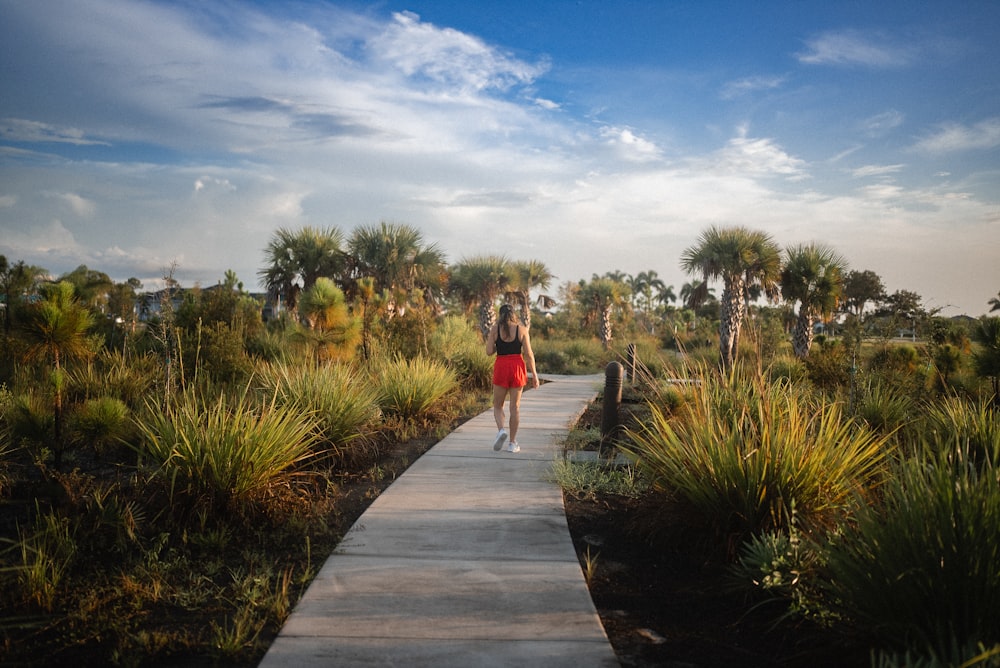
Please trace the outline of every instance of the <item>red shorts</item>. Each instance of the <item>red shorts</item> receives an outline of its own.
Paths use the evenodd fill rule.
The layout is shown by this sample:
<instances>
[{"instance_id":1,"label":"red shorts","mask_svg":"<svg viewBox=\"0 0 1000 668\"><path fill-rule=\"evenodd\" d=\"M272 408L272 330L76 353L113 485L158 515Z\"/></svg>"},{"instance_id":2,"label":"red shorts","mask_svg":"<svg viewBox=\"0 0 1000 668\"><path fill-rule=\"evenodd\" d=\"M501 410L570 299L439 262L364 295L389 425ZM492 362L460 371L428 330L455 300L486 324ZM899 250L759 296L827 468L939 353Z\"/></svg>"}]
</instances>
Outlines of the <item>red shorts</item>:
<instances>
[{"instance_id":1,"label":"red shorts","mask_svg":"<svg viewBox=\"0 0 1000 668\"><path fill-rule=\"evenodd\" d=\"M505 388L511 388L524 387L527 382L527 378L526 367L522 356L518 354L497 356L494 366L493 377L493 384Z\"/></svg>"}]
</instances>

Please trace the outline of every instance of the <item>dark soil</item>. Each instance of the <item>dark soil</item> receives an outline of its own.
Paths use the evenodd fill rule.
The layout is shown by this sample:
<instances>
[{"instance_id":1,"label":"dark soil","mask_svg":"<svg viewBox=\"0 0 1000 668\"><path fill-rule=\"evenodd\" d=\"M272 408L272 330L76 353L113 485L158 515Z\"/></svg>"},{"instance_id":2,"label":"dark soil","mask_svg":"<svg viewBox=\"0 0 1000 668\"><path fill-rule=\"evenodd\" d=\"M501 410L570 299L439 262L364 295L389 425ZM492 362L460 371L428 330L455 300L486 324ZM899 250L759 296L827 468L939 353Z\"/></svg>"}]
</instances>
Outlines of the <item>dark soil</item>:
<instances>
[{"instance_id":1,"label":"dark soil","mask_svg":"<svg viewBox=\"0 0 1000 668\"><path fill-rule=\"evenodd\" d=\"M587 553L597 566L588 586L607 634L623 667L663 666L711 668L721 666L732 668L839 668L869 665L868 649L806 622L777 624L779 610L773 603L750 613L753 603L725 589L725 565L699 558L696 550L653 546L631 521L655 511L644 501L615 496L582 499L565 496L568 524L583 568L587 562Z\"/></svg>"}]
</instances>

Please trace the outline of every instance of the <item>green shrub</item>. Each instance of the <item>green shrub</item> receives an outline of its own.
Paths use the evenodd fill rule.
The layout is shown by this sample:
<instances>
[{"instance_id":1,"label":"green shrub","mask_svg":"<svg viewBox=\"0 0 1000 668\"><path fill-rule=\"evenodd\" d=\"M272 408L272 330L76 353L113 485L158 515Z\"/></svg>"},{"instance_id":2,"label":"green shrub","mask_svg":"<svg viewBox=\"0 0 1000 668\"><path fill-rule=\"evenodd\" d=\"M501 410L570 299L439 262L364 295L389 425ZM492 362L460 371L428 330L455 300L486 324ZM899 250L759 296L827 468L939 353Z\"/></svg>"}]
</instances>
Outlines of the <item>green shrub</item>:
<instances>
[{"instance_id":1,"label":"green shrub","mask_svg":"<svg viewBox=\"0 0 1000 668\"><path fill-rule=\"evenodd\" d=\"M377 361L372 364L371 375L378 390L379 404L386 413L399 416L405 419L412 419L425 414L432 410L442 398L457 387L457 380L454 371L443 364L419 356L412 359L397 357L387 361Z\"/></svg>"},{"instance_id":2,"label":"green shrub","mask_svg":"<svg viewBox=\"0 0 1000 668\"><path fill-rule=\"evenodd\" d=\"M52 446L55 420L51 403L33 392L25 394L13 395L5 407L3 418L9 440L13 446L27 446L40 456L41 451Z\"/></svg>"},{"instance_id":3,"label":"green shrub","mask_svg":"<svg viewBox=\"0 0 1000 668\"><path fill-rule=\"evenodd\" d=\"M723 540L740 539L766 531L784 529L793 504L804 527L833 524L850 508L856 493L875 484L885 456L884 439L843 416L841 405L820 400L813 402L785 382L765 383L762 377L746 377L735 371L726 378L706 377L701 384L691 386L692 396L673 415L661 405L653 405L650 422L630 434L631 440L622 446L656 487L670 493L683 508L697 516Z\"/></svg>"},{"instance_id":4,"label":"green shrub","mask_svg":"<svg viewBox=\"0 0 1000 668\"><path fill-rule=\"evenodd\" d=\"M883 488L881 504L860 507L853 523L845 524L827 549L830 598L841 603L845 614L877 635L889 650L907 651L942 662L937 665L958 665L978 655L981 646L1000 644L1000 568L1000 477L997 469L989 464L983 468L968 465L972 454L964 443L952 455L929 454L902 462Z\"/></svg>"},{"instance_id":5,"label":"green shrub","mask_svg":"<svg viewBox=\"0 0 1000 668\"><path fill-rule=\"evenodd\" d=\"M567 357L562 351L553 349L544 346L541 350L535 350L536 369L541 373L556 374L567 374L569 367L569 363Z\"/></svg>"},{"instance_id":6,"label":"green shrub","mask_svg":"<svg viewBox=\"0 0 1000 668\"><path fill-rule=\"evenodd\" d=\"M214 322L204 327L199 327L197 343L189 342L186 349L197 350L197 362L201 367L199 373L206 372L213 381L224 383L242 383L252 371L252 363L246 352L243 340L243 333L237 328L231 328L228 324L221 322Z\"/></svg>"},{"instance_id":7,"label":"green shrub","mask_svg":"<svg viewBox=\"0 0 1000 668\"><path fill-rule=\"evenodd\" d=\"M916 435L936 456L965 457L974 465L1000 467L1000 413L986 400L974 402L957 397L950 397L929 404L921 413L921 419L917 425Z\"/></svg>"},{"instance_id":8,"label":"green shrub","mask_svg":"<svg viewBox=\"0 0 1000 668\"><path fill-rule=\"evenodd\" d=\"M805 364L799 359L790 355L780 355L773 358L765 369L768 376L772 381L785 380L794 383L799 383L808 378L808 373Z\"/></svg>"},{"instance_id":9,"label":"green shrub","mask_svg":"<svg viewBox=\"0 0 1000 668\"><path fill-rule=\"evenodd\" d=\"M134 432L134 424L130 418L130 411L123 401L110 397L102 397L88 400L74 410L69 419L69 429L72 441L80 447L90 447L100 454L127 440Z\"/></svg>"},{"instance_id":10,"label":"green shrub","mask_svg":"<svg viewBox=\"0 0 1000 668\"><path fill-rule=\"evenodd\" d=\"M535 357L537 370L541 373L562 374L591 374L601 372L612 358L612 354L604 350L599 341L578 339L566 341L560 340L536 340L532 338L532 346Z\"/></svg>"},{"instance_id":11,"label":"green shrub","mask_svg":"<svg viewBox=\"0 0 1000 668\"><path fill-rule=\"evenodd\" d=\"M809 379L817 386L831 393L848 386L851 381L851 375L852 361L845 346L833 340L818 346L814 346L809 355L804 361L808 374Z\"/></svg>"},{"instance_id":12,"label":"green shrub","mask_svg":"<svg viewBox=\"0 0 1000 668\"><path fill-rule=\"evenodd\" d=\"M287 476L296 465L310 457L317 430L315 419L293 406L285 406L274 402L258 406L246 392L234 400L222 395L212 403L188 391L180 397L170 415L151 407L137 424L143 438L138 450L142 463L153 466L152 476L167 482L172 501L183 497L227 504L251 499L266 491L271 485Z\"/></svg>"},{"instance_id":13,"label":"green shrub","mask_svg":"<svg viewBox=\"0 0 1000 668\"><path fill-rule=\"evenodd\" d=\"M122 401L134 410L138 410L158 382L162 382L163 360L151 354L125 356L121 351L101 351L94 363L75 367L68 372L68 400L80 402L97 397L113 397Z\"/></svg>"},{"instance_id":14,"label":"green shrub","mask_svg":"<svg viewBox=\"0 0 1000 668\"><path fill-rule=\"evenodd\" d=\"M309 366L261 365L256 376L268 396L274 396L279 404L315 417L318 423L319 440L318 445L327 450L331 456L343 460L364 452L368 445L367 435L381 415L378 388L354 366L349 364L332 363L317 367Z\"/></svg>"},{"instance_id":15,"label":"green shrub","mask_svg":"<svg viewBox=\"0 0 1000 668\"><path fill-rule=\"evenodd\" d=\"M817 570L822 566L823 552L798 529L794 512L787 524L787 530L768 532L750 538L741 548L738 560L730 569L732 581L737 589L749 592L753 598L781 602L788 606L780 616L809 618L820 623L831 621L833 616L823 601L820 589L817 585Z\"/></svg>"},{"instance_id":16,"label":"green shrub","mask_svg":"<svg viewBox=\"0 0 1000 668\"><path fill-rule=\"evenodd\" d=\"M863 420L871 429L883 434L890 434L902 428L912 420L915 404L910 395L894 386L873 379L863 391L859 392L856 411L859 418Z\"/></svg>"},{"instance_id":17,"label":"green shrub","mask_svg":"<svg viewBox=\"0 0 1000 668\"><path fill-rule=\"evenodd\" d=\"M587 498L600 494L610 494L635 498L641 496L648 488L635 467L610 465L600 461L578 462L561 458L554 461L549 477L560 486L562 490L575 496Z\"/></svg>"},{"instance_id":18,"label":"green shrub","mask_svg":"<svg viewBox=\"0 0 1000 668\"><path fill-rule=\"evenodd\" d=\"M463 379L475 388L489 388L492 384L493 357L486 354L484 344L478 333L462 316L448 316L442 320L430 337L430 349L437 356L444 360L454 370L458 377Z\"/></svg>"},{"instance_id":19,"label":"green shrub","mask_svg":"<svg viewBox=\"0 0 1000 668\"><path fill-rule=\"evenodd\" d=\"M58 592L75 558L76 546L69 520L52 512L38 513L34 528L27 531L19 529L18 545L20 554L20 560L16 567L21 594L44 610L51 611Z\"/></svg>"}]
</instances>

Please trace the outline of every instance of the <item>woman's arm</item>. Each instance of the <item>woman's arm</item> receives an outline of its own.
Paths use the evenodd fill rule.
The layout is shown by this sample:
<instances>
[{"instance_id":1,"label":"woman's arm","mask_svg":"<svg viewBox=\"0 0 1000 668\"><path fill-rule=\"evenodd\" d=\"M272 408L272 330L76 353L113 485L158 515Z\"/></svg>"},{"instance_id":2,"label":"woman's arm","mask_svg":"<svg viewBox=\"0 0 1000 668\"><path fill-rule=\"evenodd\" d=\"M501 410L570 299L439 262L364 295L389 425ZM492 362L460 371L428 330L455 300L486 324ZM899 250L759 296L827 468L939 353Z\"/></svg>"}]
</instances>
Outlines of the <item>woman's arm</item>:
<instances>
[{"instance_id":1,"label":"woman's arm","mask_svg":"<svg viewBox=\"0 0 1000 668\"><path fill-rule=\"evenodd\" d=\"M530 337L527 329L525 329L522 338L522 354L526 359L528 371L530 372L532 379L532 386L535 388L539 387L540 383L536 369L535 359L530 341Z\"/></svg>"}]
</instances>

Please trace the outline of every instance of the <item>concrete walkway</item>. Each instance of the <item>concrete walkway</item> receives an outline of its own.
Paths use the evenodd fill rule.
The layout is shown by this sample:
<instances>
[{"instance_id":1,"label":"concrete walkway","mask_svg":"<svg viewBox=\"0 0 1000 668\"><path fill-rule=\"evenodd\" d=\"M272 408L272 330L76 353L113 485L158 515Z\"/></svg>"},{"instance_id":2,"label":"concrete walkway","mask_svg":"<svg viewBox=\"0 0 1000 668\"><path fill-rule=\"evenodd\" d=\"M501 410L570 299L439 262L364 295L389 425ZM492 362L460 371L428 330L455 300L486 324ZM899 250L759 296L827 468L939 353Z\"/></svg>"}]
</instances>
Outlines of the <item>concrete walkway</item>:
<instances>
[{"instance_id":1,"label":"concrete walkway","mask_svg":"<svg viewBox=\"0 0 1000 668\"><path fill-rule=\"evenodd\" d=\"M481 666L610 667L619 665L592 602L569 533L559 487L545 478L565 433L599 389L604 376L541 376L550 382L523 394L519 454L491 450L496 430L491 409L464 424L421 457L377 499L357 521L317 575L261 663L262 668L308 668L322 666L399 666L470 667Z\"/></svg>"}]
</instances>

